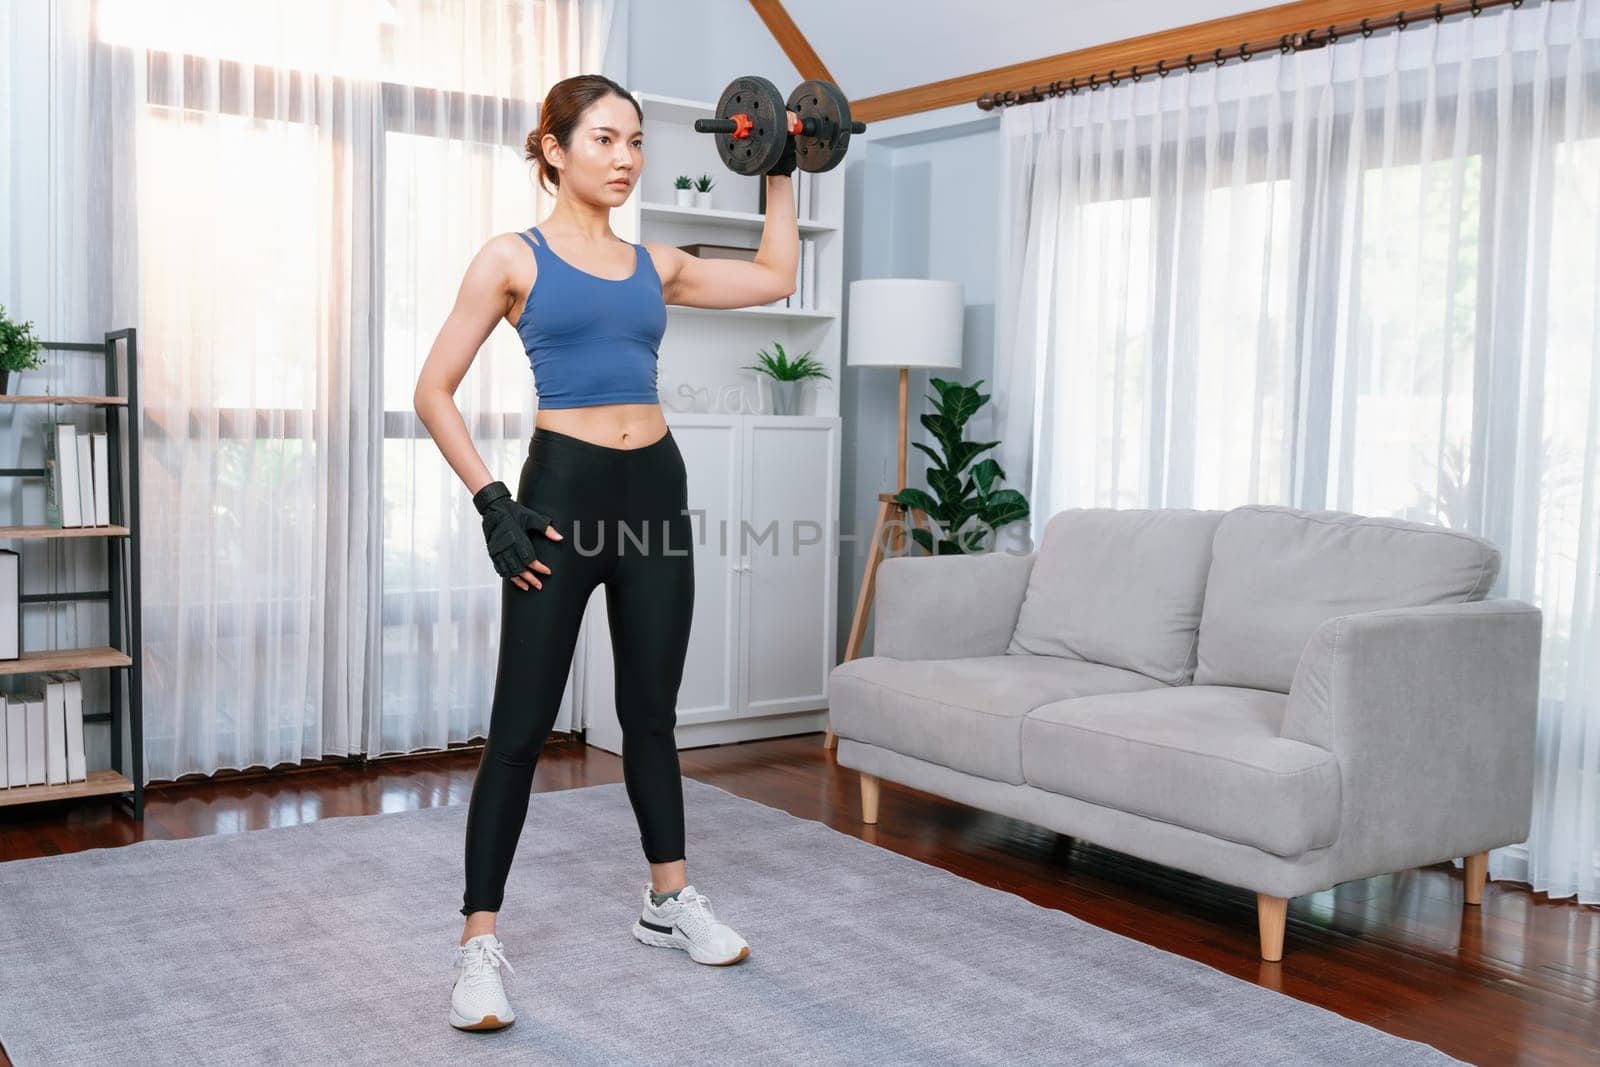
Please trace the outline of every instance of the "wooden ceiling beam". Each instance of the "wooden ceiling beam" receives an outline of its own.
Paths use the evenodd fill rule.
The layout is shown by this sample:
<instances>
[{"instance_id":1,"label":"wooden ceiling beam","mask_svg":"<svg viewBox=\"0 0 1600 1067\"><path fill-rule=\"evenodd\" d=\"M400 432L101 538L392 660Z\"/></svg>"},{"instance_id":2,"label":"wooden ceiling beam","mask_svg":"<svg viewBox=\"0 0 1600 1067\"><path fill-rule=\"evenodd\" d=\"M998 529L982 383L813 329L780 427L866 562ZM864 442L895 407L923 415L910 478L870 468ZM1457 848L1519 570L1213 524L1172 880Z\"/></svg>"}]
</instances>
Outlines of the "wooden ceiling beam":
<instances>
[{"instance_id":1,"label":"wooden ceiling beam","mask_svg":"<svg viewBox=\"0 0 1600 1067\"><path fill-rule=\"evenodd\" d=\"M774 38L800 74L803 80L821 80L838 84L779 0L750 0L751 5L766 25Z\"/></svg>"},{"instance_id":2,"label":"wooden ceiling beam","mask_svg":"<svg viewBox=\"0 0 1600 1067\"><path fill-rule=\"evenodd\" d=\"M1431 3L1408 3L1403 0L1296 0L1278 5L943 80L850 101L851 117L868 123L961 104L973 105L984 92L1023 91L1055 81L1096 75L1193 53L1208 56L1216 49L1237 50L1241 42L1259 42L1309 30L1394 15L1398 9L1418 19L1430 17ZM760 10L769 0L751 0Z\"/></svg>"}]
</instances>

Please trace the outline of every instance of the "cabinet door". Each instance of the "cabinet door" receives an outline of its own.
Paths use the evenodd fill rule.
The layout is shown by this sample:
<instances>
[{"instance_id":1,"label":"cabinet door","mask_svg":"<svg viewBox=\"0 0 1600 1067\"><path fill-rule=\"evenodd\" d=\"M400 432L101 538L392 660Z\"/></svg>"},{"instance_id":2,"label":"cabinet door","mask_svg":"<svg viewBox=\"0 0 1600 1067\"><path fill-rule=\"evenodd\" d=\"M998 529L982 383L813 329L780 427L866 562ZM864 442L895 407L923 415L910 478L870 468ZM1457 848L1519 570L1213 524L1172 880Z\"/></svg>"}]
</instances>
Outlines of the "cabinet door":
<instances>
[{"instance_id":1,"label":"cabinet door","mask_svg":"<svg viewBox=\"0 0 1600 1067\"><path fill-rule=\"evenodd\" d=\"M827 675L833 664L835 604L838 420L828 417L755 416L746 420L743 520L736 545L741 561L740 619L745 642L739 715L749 717L820 708L826 705Z\"/></svg>"},{"instance_id":2,"label":"cabinet door","mask_svg":"<svg viewBox=\"0 0 1600 1067\"><path fill-rule=\"evenodd\" d=\"M738 417L714 420L700 415L693 425L673 426L688 473L688 496L694 540L695 583L694 615L677 708L679 725L736 718L739 644L737 605L739 586L736 557L731 547L741 505L740 496L743 464Z\"/></svg>"}]
</instances>

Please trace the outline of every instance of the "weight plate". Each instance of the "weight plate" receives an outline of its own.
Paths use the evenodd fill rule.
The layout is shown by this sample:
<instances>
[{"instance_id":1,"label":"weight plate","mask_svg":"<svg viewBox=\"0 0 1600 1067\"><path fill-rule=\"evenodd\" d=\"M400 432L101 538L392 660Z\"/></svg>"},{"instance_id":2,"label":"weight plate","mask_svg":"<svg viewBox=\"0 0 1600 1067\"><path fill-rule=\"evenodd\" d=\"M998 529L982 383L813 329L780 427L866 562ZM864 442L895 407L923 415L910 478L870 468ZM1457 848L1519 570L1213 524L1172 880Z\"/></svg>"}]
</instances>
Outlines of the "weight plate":
<instances>
[{"instance_id":1,"label":"weight plate","mask_svg":"<svg viewBox=\"0 0 1600 1067\"><path fill-rule=\"evenodd\" d=\"M783 97L774 83L758 76L741 76L729 84L718 101L715 118L730 119L737 113L749 116L751 126L746 137L737 139L730 133L713 133L719 157L730 170L745 176L761 175L777 163L786 146L787 124Z\"/></svg>"},{"instance_id":2,"label":"weight plate","mask_svg":"<svg viewBox=\"0 0 1600 1067\"><path fill-rule=\"evenodd\" d=\"M829 81L810 80L801 83L789 96L786 107L796 112L804 124L809 118L809 133L804 130L796 136L797 168L810 172L823 172L833 169L845 156L852 130L852 123L848 101L842 92Z\"/></svg>"}]
</instances>

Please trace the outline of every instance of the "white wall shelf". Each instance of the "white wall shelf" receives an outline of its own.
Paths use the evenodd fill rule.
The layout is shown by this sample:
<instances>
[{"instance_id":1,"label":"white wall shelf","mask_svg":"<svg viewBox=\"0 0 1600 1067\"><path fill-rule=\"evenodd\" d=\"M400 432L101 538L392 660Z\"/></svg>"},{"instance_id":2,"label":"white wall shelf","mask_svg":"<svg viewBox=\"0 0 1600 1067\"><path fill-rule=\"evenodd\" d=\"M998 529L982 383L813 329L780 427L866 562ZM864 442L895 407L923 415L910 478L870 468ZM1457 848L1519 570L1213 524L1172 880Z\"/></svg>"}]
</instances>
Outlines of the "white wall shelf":
<instances>
[{"instance_id":1,"label":"white wall shelf","mask_svg":"<svg viewBox=\"0 0 1600 1067\"><path fill-rule=\"evenodd\" d=\"M724 226L745 230L754 230L758 235L765 223L765 216L759 213L716 209L695 208L656 202L643 202L639 210L645 219L654 219L703 223L709 226ZM807 234L832 232L839 229L838 225L813 219L797 219L797 228L803 238Z\"/></svg>"},{"instance_id":2,"label":"white wall shelf","mask_svg":"<svg viewBox=\"0 0 1600 1067\"><path fill-rule=\"evenodd\" d=\"M761 317L773 317L783 319L837 319L837 312L823 309L801 309L766 307L735 308L731 309L706 308L683 305L668 305L669 312L681 314L744 317L748 316Z\"/></svg>"},{"instance_id":3,"label":"white wall shelf","mask_svg":"<svg viewBox=\"0 0 1600 1067\"><path fill-rule=\"evenodd\" d=\"M814 249L814 281L803 307L797 291L793 306L767 305L730 309L700 308L669 304L669 325L660 348L657 387L670 405L679 398L682 384L718 397L730 384L740 387L753 402L766 390L755 372L743 369L779 343L789 353L808 353L828 371L827 381L804 389L800 414L838 417L842 345L844 167L821 173L793 172L791 186L807 183L810 208L797 222L800 240ZM734 174L720 161L713 136L694 131L694 120L714 117L715 103L634 91L644 113L644 168L628 199L613 211L614 229L629 241L686 246L706 242L758 249L767 219L758 209L767 178ZM676 205L674 179L681 174L713 176L711 208Z\"/></svg>"}]
</instances>

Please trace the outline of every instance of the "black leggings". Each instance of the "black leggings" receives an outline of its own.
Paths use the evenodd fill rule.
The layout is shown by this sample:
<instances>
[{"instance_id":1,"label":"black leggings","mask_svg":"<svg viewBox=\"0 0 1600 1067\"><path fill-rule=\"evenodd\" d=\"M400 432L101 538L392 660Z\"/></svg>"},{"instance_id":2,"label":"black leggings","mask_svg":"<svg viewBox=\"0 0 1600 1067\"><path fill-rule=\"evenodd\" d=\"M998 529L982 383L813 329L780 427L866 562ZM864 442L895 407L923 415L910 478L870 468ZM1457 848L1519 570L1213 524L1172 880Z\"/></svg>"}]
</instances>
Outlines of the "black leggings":
<instances>
[{"instance_id":1,"label":"black leggings","mask_svg":"<svg viewBox=\"0 0 1600 1067\"><path fill-rule=\"evenodd\" d=\"M642 448L613 448L536 426L515 499L551 518L563 541L531 533L540 560L551 569L539 588L520 589L509 578L503 581L499 660L488 735L473 788L466 825L464 914L498 910L527 811L536 761L558 713L584 611L595 587L603 582L614 654L616 711L623 734L624 783L638 823L644 856L652 864L684 859L684 823L681 776L674 734L677 697L689 639L694 591L691 519L687 510L687 478L683 459L671 432Z\"/></svg>"}]
</instances>

